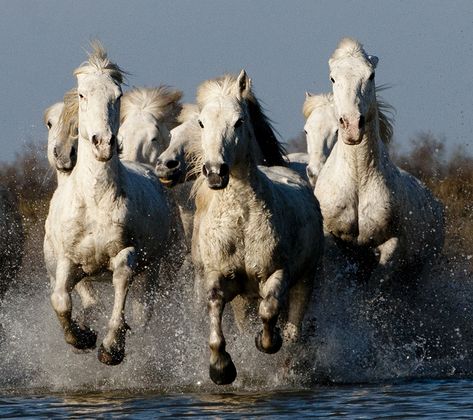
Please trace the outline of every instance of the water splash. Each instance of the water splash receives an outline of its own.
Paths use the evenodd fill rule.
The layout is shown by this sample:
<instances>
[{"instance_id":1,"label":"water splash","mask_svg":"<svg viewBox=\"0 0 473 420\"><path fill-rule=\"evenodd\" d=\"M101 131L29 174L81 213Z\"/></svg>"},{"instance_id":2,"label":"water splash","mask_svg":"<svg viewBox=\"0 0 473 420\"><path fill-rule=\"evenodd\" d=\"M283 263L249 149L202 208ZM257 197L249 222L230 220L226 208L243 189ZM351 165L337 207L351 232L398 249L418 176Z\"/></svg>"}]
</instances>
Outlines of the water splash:
<instances>
[{"instance_id":1,"label":"water splash","mask_svg":"<svg viewBox=\"0 0 473 420\"><path fill-rule=\"evenodd\" d=\"M32 390L44 389L50 392L89 392L118 390L135 391L149 390L202 392L227 390L250 391L310 387L322 382L338 383L375 382L397 379L472 375L473 359L470 351L472 339L473 278L463 268L461 258L451 262L443 259L423 273L420 287L402 288L389 292L373 292L351 280L336 266L328 264L325 279L314 292L314 304L308 317L304 340L297 344L286 344L277 355L262 354L255 348L254 337L261 324L255 320L241 334L234 325L231 309L227 307L224 319L224 329L228 349L237 367L238 377L233 386L219 387L212 384L208 376L207 326L205 308L197 308L194 302L192 270L186 265L156 299L155 312L149 326L144 331L130 321L132 331L127 338L127 353L123 363L115 367L106 366L97 361L96 350L85 353L76 352L66 344L49 300L49 284L42 262L42 233L39 228L29 239L26 257L20 274L3 299L0 310L0 322L3 328L0 349L0 390ZM98 331L100 341L103 337L111 309L112 285L106 282L97 287L104 304L92 326Z\"/></svg>"}]
</instances>

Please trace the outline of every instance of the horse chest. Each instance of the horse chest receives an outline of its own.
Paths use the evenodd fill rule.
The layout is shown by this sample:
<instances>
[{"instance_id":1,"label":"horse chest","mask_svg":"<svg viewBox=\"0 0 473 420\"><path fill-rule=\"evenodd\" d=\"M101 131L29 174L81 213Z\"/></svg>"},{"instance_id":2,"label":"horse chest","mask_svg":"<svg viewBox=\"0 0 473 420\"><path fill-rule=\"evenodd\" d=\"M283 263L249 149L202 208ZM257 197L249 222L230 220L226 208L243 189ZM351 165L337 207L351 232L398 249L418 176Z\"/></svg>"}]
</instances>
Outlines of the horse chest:
<instances>
[{"instance_id":1,"label":"horse chest","mask_svg":"<svg viewBox=\"0 0 473 420\"><path fill-rule=\"evenodd\" d=\"M201 255L206 270L216 270L228 275L235 273L244 273L247 277L257 279L266 277L268 269L268 261L272 260L275 244L267 239L271 237L267 221L267 216L264 211L258 212L252 212L248 206L234 206L224 209L217 207L210 210L200 223L199 236Z\"/></svg>"},{"instance_id":2,"label":"horse chest","mask_svg":"<svg viewBox=\"0 0 473 420\"><path fill-rule=\"evenodd\" d=\"M68 232L65 243L66 251L74 262L80 265L87 274L108 266L109 260L125 247L125 233L123 227L123 216L117 211L106 212L99 209L88 210L84 211L81 218L70 221Z\"/></svg>"},{"instance_id":3,"label":"horse chest","mask_svg":"<svg viewBox=\"0 0 473 420\"><path fill-rule=\"evenodd\" d=\"M335 189L332 195L327 196L321 203L321 208L324 219L325 230L335 236L345 241L355 243L359 245L368 246L377 245L384 242L389 236L389 228L392 218L392 208L389 198L389 191L384 185L375 184L368 185L361 189L347 185L343 188Z\"/></svg>"}]
</instances>

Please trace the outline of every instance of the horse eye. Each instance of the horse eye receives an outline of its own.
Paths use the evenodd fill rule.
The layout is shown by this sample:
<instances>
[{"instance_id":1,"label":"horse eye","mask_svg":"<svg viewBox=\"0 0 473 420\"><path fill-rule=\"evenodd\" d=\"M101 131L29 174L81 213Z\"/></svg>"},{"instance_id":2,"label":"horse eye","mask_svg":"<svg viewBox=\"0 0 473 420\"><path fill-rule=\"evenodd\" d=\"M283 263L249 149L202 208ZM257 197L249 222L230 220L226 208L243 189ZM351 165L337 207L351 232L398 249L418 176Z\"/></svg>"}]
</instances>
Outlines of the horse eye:
<instances>
[{"instance_id":1,"label":"horse eye","mask_svg":"<svg viewBox=\"0 0 473 420\"><path fill-rule=\"evenodd\" d=\"M151 139L151 142L157 142L158 141L156 137L155 137Z\"/></svg>"},{"instance_id":2,"label":"horse eye","mask_svg":"<svg viewBox=\"0 0 473 420\"><path fill-rule=\"evenodd\" d=\"M330 79L332 83L335 83L335 81L333 77L330 78Z\"/></svg>"},{"instance_id":3,"label":"horse eye","mask_svg":"<svg viewBox=\"0 0 473 420\"><path fill-rule=\"evenodd\" d=\"M373 73L371 73L370 77L369 75L369 80L374 80L375 75L374 71Z\"/></svg>"},{"instance_id":4,"label":"horse eye","mask_svg":"<svg viewBox=\"0 0 473 420\"><path fill-rule=\"evenodd\" d=\"M199 118L198 122L200 127L203 128L204 128L204 126L201 120Z\"/></svg>"},{"instance_id":5,"label":"horse eye","mask_svg":"<svg viewBox=\"0 0 473 420\"><path fill-rule=\"evenodd\" d=\"M304 133L307 135L308 134L307 130L304 129Z\"/></svg>"},{"instance_id":6,"label":"horse eye","mask_svg":"<svg viewBox=\"0 0 473 420\"><path fill-rule=\"evenodd\" d=\"M84 95L79 93L79 97L80 99L84 99Z\"/></svg>"},{"instance_id":7,"label":"horse eye","mask_svg":"<svg viewBox=\"0 0 473 420\"><path fill-rule=\"evenodd\" d=\"M51 129L52 125L50 121L48 121L47 124L48 129Z\"/></svg>"},{"instance_id":8,"label":"horse eye","mask_svg":"<svg viewBox=\"0 0 473 420\"><path fill-rule=\"evenodd\" d=\"M235 122L234 127L235 128L237 128L241 126L243 122L243 120L244 119L240 118Z\"/></svg>"}]
</instances>

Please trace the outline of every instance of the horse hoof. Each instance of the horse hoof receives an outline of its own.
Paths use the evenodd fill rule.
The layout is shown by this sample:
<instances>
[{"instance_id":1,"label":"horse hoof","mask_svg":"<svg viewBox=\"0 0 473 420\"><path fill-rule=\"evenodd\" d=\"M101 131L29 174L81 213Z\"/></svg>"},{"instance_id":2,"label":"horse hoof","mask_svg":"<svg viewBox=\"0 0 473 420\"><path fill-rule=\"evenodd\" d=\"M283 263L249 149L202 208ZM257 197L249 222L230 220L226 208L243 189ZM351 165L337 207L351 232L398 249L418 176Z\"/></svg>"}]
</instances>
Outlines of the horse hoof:
<instances>
[{"instance_id":1,"label":"horse hoof","mask_svg":"<svg viewBox=\"0 0 473 420\"><path fill-rule=\"evenodd\" d=\"M93 330L87 327L83 328L78 327L74 328L72 336L66 336L66 342L74 347L78 350L88 350L92 349L96 347L97 333Z\"/></svg>"},{"instance_id":2,"label":"horse hoof","mask_svg":"<svg viewBox=\"0 0 473 420\"><path fill-rule=\"evenodd\" d=\"M209 375L211 379L215 384L220 385L225 385L230 384L236 379L237 373L235 366L229 354L226 353L221 357L219 362L215 364L211 364L209 368Z\"/></svg>"},{"instance_id":3,"label":"horse hoof","mask_svg":"<svg viewBox=\"0 0 473 420\"><path fill-rule=\"evenodd\" d=\"M99 348L98 353L98 358L101 363L111 366L115 366L120 364L123 361L125 353L125 349L112 349L108 352L102 344Z\"/></svg>"},{"instance_id":4,"label":"horse hoof","mask_svg":"<svg viewBox=\"0 0 473 420\"><path fill-rule=\"evenodd\" d=\"M256 335L255 340L255 344L258 350L264 353L270 354L274 354L278 352L282 346L283 342L280 332L279 328L275 328L273 334L271 341L272 345L268 347L264 347L262 340L263 332L261 331Z\"/></svg>"}]
</instances>

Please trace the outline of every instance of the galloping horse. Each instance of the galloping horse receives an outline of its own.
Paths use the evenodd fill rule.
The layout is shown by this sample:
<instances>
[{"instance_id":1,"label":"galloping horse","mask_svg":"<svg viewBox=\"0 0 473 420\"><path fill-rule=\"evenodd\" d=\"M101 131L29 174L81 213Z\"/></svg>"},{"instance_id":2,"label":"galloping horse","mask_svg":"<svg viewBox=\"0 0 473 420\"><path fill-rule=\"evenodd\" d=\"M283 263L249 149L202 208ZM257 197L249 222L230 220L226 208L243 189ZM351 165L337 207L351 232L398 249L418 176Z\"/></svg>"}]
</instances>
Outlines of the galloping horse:
<instances>
[{"instance_id":1,"label":"galloping horse","mask_svg":"<svg viewBox=\"0 0 473 420\"><path fill-rule=\"evenodd\" d=\"M311 294L323 248L322 220L318 204L309 185L296 173L285 167L257 167L259 153L265 161L284 161L281 147L275 137L258 142L256 135L271 128L261 109L254 113L255 102L247 100L253 97L250 80L243 70L238 77L230 75L204 82L198 89L197 99L201 132L200 150L194 150L195 167L201 174L195 185L196 205L192 251L196 271L207 299L210 319L210 377L216 384L229 384L236 378L236 369L226 347L222 329L222 316L225 305L239 295L260 300L259 314L263 323L263 331L257 334L255 341L258 349L266 353L275 353L280 349L283 340L277 325L279 315L286 308L288 312L284 335L292 340L297 339Z\"/></svg>"},{"instance_id":2,"label":"galloping horse","mask_svg":"<svg viewBox=\"0 0 473 420\"><path fill-rule=\"evenodd\" d=\"M87 61L74 71L78 84L77 90L79 98L77 162L72 172L56 191L51 201L46 227L51 240L52 251L46 254L54 260L50 264L55 267L51 302L63 329L66 342L80 349L94 348L97 334L86 326L80 326L72 317L71 291L82 278L110 271L115 291L113 310L110 318L108 331L98 352L99 361L111 365L119 364L124 358L127 326L124 313L127 292L136 274L144 273L147 277L149 286L153 281L162 256L167 247L173 222L167 198L156 176L146 167L137 163L119 161L116 135L118 130L121 90L123 72L117 65L111 62L100 43L92 43L93 49Z\"/></svg>"},{"instance_id":3,"label":"galloping horse","mask_svg":"<svg viewBox=\"0 0 473 420\"><path fill-rule=\"evenodd\" d=\"M389 127L383 127L376 95L375 70L378 61L376 57L367 55L359 42L345 37L340 43L329 61L336 117L338 121L338 139L318 177L315 190L322 211L325 231L336 239L341 246L355 252L371 252L378 262L372 277L376 280L391 278L404 269L417 270L442 250L444 239L444 221L442 205L422 183L413 176L397 167L391 160L383 138L390 138L386 133L383 137L379 131L389 132Z\"/></svg>"}]
</instances>

